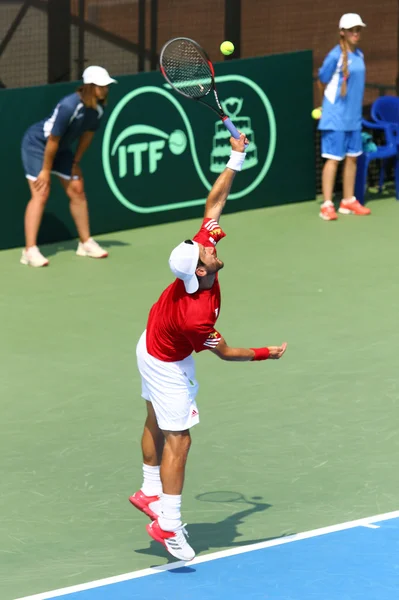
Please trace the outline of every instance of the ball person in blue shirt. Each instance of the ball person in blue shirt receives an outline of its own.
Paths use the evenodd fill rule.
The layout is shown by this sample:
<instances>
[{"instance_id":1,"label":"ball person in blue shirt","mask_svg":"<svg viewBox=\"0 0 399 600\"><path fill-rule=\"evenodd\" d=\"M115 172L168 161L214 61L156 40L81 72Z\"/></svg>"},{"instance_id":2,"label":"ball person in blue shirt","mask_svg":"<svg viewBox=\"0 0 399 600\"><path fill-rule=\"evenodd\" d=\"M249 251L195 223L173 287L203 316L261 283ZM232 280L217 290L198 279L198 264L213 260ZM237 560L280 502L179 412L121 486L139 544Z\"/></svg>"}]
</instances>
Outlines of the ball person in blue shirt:
<instances>
[{"instance_id":1,"label":"ball person in blue shirt","mask_svg":"<svg viewBox=\"0 0 399 600\"><path fill-rule=\"evenodd\" d=\"M343 169L343 197L338 212L342 214L366 215L370 214L370 210L359 203L354 196L357 158L362 152L361 128L362 124L362 110L365 82L365 66L363 54L357 47L360 40L360 34L365 25L358 14L349 13L342 16L339 23L340 42L327 55L319 72L319 87L323 94L322 113L320 121L322 157L326 159L323 169L322 177L323 203L320 210L320 217L325 220L337 220L337 214L332 201L338 165L340 161L345 161Z\"/></svg>"},{"instance_id":2,"label":"ball person in blue shirt","mask_svg":"<svg viewBox=\"0 0 399 600\"><path fill-rule=\"evenodd\" d=\"M37 267L47 266L49 262L41 253L37 246L37 237L44 210L50 191L52 173L58 177L69 199L71 213L80 239L76 255L103 259L108 253L90 236L88 208L80 162L83 155L90 145L95 133L100 125L108 95L109 85L116 82L103 67L90 66L83 72L83 85L74 93L62 98L49 116L45 119L32 125L24 135L21 148L23 167L32 195L25 212L25 238L26 246L22 253L20 263Z\"/></svg>"}]
</instances>

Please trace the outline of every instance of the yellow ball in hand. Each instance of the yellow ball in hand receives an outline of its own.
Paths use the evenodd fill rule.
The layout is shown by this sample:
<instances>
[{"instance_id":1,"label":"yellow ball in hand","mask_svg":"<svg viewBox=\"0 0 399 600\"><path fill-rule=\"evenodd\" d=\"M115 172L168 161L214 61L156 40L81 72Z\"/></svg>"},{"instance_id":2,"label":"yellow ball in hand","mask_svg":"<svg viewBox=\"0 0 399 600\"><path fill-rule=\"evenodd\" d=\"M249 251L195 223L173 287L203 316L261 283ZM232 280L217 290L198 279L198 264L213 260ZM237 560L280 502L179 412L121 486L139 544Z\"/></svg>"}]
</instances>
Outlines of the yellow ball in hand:
<instances>
[{"instance_id":1,"label":"yellow ball in hand","mask_svg":"<svg viewBox=\"0 0 399 600\"><path fill-rule=\"evenodd\" d=\"M313 119L318 120L321 118L322 114L322 110L319 106L319 108L314 108L311 114L311 115Z\"/></svg>"},{"instance_id":2,"label":"yellow ball in hand","mask_svg":"<svg viewBox=\"0 0 399 600\"><path fill-rule=\"evenodd\" d=\"M223 55L231 55L234 51L234 46L232 42L228 41L224 41L220 46L220 49Z\"/></svg>"}]
</instances>

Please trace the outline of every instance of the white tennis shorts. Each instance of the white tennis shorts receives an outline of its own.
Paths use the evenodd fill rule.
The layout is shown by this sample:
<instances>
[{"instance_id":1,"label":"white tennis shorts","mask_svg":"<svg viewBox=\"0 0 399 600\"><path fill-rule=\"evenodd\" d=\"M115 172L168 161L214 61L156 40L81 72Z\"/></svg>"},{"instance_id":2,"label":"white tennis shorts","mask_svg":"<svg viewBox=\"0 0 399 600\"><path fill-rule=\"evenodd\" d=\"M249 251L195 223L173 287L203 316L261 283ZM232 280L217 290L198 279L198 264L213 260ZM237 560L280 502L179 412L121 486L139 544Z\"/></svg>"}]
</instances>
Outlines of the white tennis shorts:
<instances>
[{"instance_id":1,"label":"white tennis shorts","mask_svg":"<svg viewBox=\"0 0 399 600\"><path fill-rule=\"evenodd\" d=\"M152 403L160 430L183 431L199 423L199 413L195 399L199 386L195 378L195 363L192 355L181 361L171 362L164 362L152 356L147 352L146 341L146 331L144 331L137 345L136 351L138 367L142 381L142 397Z\"/></svg>"}]
</instances>

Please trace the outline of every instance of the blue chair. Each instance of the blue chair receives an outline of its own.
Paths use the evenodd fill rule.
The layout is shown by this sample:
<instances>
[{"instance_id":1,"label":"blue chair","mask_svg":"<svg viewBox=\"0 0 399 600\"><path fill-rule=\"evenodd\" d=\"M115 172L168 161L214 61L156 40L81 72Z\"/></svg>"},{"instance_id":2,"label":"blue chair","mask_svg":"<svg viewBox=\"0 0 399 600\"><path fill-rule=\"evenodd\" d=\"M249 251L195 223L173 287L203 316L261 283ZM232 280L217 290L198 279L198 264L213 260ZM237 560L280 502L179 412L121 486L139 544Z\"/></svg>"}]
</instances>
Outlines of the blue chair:
<instances>
[{"instance_id":1,"label":"blue chair","mask_svg":"<svg viewBox=\"0 0 399 600\"><path fill-rule=\"evenodd\" d=\"M381 96L374 102L371 108L371 114L373 121L380 122L388 123L392 123L399 126L399 98L396 96Z\"/></svg>"},{"instance_id":2,"label":"blue chair","mask_svg":"<svg viewBox=\"0 0 399 600\"><path fill-rule=\"evenodd\" d=\"M398 158L399 128L399 98L392 96L381 96L372 105L371 110L372 122L363 119L362 125L370 129L384 131L385 135L385 145L378 146L376 151L369 152L365 151L358 159L357 164L357 172L355 186L355 194L360 203L364 204L365 193L367 186L367 174L370 161L378 159L381 160L381 164L379 180L379 191L381 191L384 182L385 168L385 161L389 158L394 158L395 185L396 193L396 199L399 200L399 162Z\"/></svg>"}]
</instances>

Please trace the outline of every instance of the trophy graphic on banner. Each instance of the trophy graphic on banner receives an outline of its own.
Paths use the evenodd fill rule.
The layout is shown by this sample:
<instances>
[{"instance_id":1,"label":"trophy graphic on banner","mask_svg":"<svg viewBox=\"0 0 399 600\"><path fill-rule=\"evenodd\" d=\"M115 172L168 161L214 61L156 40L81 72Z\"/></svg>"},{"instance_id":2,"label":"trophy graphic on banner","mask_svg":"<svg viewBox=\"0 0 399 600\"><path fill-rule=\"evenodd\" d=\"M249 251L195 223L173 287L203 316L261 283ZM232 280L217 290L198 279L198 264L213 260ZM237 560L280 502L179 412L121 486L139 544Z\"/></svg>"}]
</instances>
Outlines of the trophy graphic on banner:
<instances>
[{"instance_id":1,"label":"trophy graphic on banner","mask_svg":"<svg viewBox=\"0 0 399 600\"><path fill-rule=\"evenodd\" d=\"M243 102L242 98L231 97L221 102L223 110L229 117L240 132L245 133L250 143L246 153L246 158L243 164L243 170L251 168L258 164L257 150L254 133L251 127L251 119L248 117L238 116L242 108ZM215 173L220 173L224 170L231 151L229 140L231 134L220 120L215 123L215 134L213 138L213 148L211 153L210 166L210 170Z\"/></svg>"}]
</instances>

